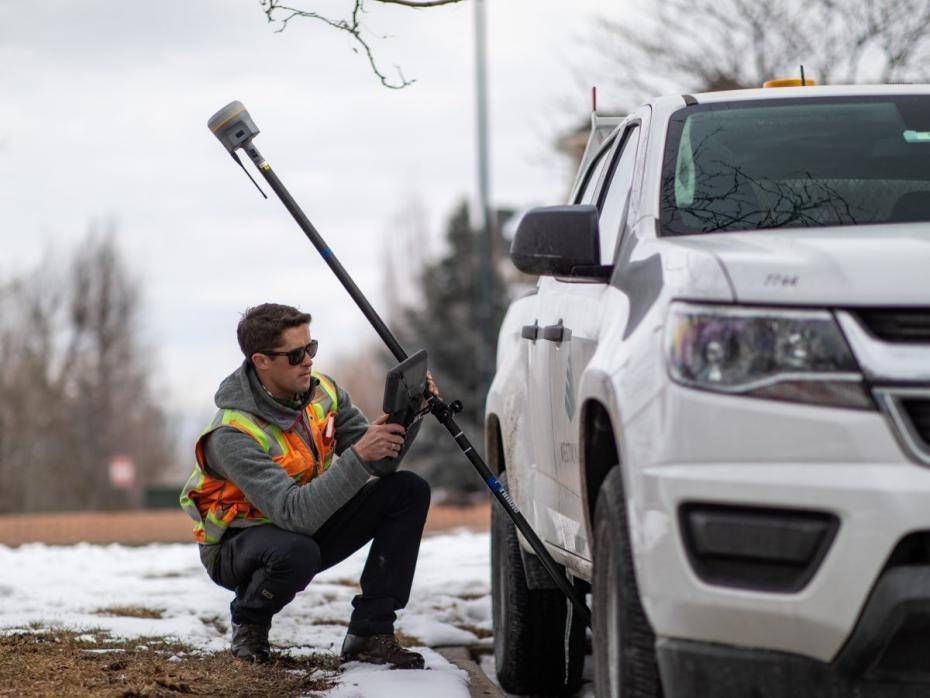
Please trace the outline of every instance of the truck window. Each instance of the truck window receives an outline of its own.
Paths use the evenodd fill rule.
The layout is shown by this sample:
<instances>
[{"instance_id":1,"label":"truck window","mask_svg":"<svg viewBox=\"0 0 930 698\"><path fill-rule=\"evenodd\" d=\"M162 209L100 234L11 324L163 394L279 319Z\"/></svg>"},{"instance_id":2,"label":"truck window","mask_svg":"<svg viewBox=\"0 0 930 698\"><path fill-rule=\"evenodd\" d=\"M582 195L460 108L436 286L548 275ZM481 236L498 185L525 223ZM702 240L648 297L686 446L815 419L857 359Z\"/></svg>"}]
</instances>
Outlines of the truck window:
<instances>
[{"instance_id":1,"label":"truck window","mask_svg":"<svg viewBox=\"0 0 930 698\"><path fill-rule=\"evenodd\" d=\"M613 169L602 200L599 223L601 264L612 264L617 241L625 216L627 202L633 177L636 152L639 139L639 129L637 124L627 130L620 151L614 159Z\"/></svg>"},{"instance_id":2,"label":"truck window","mask_svg":"<svg viewBox=\"0 0 930 698\"><path fill-rule=\"evenodd\" d=\"M759 100L691 106L671 117L662 173L661 222L663 236L747 230L930 221L930 95L879 95L871 96Z\"/></svg>"},{"instance_id":3,"label":"truck window","mask_svg":"<svg viewBox=\"0 0 930 698\"><path fill-rule=\"evenodd\" d=\"M577 199L576 204L590 204L594 203L596 188L601 176L604 166L608 160L607 154L611 151L608 147L599 152L596 159L589 168L586 178L584 186Z\"/></svg>"}]
</instances>

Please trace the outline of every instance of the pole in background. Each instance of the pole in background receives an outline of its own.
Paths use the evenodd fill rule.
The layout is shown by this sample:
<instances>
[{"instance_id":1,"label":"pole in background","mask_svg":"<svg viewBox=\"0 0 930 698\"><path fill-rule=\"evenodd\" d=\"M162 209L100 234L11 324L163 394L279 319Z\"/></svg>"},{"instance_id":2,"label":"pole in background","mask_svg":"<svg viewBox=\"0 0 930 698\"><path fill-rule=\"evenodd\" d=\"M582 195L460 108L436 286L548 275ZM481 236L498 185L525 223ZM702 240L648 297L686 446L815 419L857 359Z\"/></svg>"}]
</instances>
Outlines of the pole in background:
<instances>
[{"instance_id":1,"label":"pole in background","mask_svg":"<svg viewBox=\"0 0 930 698\"><path fill-rule=\"evenodd\" d=\"M483 390L487 390L492 380L495 358L492 301L492 244L491 235L496 223L490 200L490 168L488 120L486 16L484 0L475 0L475 38L477 153L480 224L479 248L478 252L479 266L478 314L481 345L478 355L478 374L481 378Z\"/></svg>"}]
</instances>

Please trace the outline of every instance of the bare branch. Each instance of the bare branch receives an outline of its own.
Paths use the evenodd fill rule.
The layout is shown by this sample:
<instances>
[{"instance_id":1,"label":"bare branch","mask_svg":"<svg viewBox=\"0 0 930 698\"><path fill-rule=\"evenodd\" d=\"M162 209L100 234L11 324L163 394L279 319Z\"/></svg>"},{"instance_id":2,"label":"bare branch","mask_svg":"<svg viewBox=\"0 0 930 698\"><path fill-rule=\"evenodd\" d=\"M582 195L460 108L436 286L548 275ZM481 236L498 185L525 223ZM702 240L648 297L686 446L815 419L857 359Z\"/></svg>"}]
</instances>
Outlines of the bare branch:
<instances>
[{"instance_id":1,"label":"bare branch","mask_svg":"<svg viewBox=\"0 0 930 698\"><path fill-rule=\"evenodd\" d=\"M924 29L930 21L930 3L923 0L714 0L640 0L641 11L626 13L617 23L600 18L593 57L589 51L584 59L588 67L607 56L610 63L603 82L611 84L622 97L621 111L661 92L702 91L760 86L766 79L798 74L800 64L822 84L837 80L850 83L900 80L925 81L929 76L926 59L930 53L930 35ZM594 82L588 70L586 84Z\"/></svg>"},{"instance_id":2,"label":"bare branch","mask_svg":"<svg viewBox=\"0 0 930 698\"><path fill-rule=\"evenodd\" d=\"M411 0L373 0L385 4L394 4L406 7L418 9L434 7L455 4L462 2L464 0L425 0L421 1Z\"/></svg>"},{"instance_id":3,"label":"bare branch","mask_svg":"<svg viewBox=\"0 0 930 698\"><path fill-rule=\"evenodd\" d=\"M141 482L152 479L173 460L161 399L152 388L148 372L149 352L140 343L141 288L118 254L115 231L93 228L65 266L48 256L39 266L10 280L0 279L0 390L0 512L127 506L126 495L110 487L106 464L115 453L127 453L134 459Z\"/></svg>"},{"instance_id":4,"label":"bare branch","mask_svg":"<svg viewBox=\"0 0 930 698\"><path fill-rule=\"evenodd\" d=\"M354 53L364 52L372 71L384 87L391 89L403 89L416 81L406 79L398 65L393 66L397 74L397 79L392 81L379 67L368 39L365 37L366 32L360 20L360 14L365 13L364 0L352 0L352 10L348 19L337 19L312 10L304 10L284 4L279 0L258 0L269 23L276 23L280 25L275 31L279 33L284 31L291 20L298 18L320 21L330 27L348 34L357 45L352 49ZM370 0L385 5L395 5L415 9L422 9L460 3L464 0Z\"/></svg>"}]
</instances>

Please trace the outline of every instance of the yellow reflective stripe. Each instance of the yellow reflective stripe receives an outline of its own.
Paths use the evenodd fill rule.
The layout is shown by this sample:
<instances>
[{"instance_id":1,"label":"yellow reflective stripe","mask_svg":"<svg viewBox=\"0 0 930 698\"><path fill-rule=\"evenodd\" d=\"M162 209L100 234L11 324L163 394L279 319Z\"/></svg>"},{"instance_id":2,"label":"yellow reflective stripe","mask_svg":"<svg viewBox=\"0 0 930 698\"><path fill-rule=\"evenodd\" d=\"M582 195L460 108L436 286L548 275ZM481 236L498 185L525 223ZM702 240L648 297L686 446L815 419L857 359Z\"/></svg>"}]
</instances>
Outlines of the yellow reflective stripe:
<instances>
[{"instance_id":1,"label":"yellow reflective stripe","mask_svg":"<svg viewBox=\"0 0 930 698\"><path fill-rule=\"evenodd\" d=\"M338 395L334 383L325 375L314 372L312 375L320 381L320 385L328 396L332 404L332 411L338 411Z\"/></svg>"},{"instance_id":2,"label":"yellow reflective stripe","mask_svg":"<svg viewBox=\"0 0 930 698\"><path fill-rule=\"evenodd\" d=\"M214 510L209 510L205 519L201 519L198 514L198 521L194 528L195 536L198 531L202 530L204 533L204 544L215 544L220 542L229 527L245 527L273 523L266 517L257 517L253 519L249 519L240 514L227 525L222 519L218 518Z\"/></svg>"},{"instance_id":3,"label":"yellow reflective stripe","mask_svg":"<svg viewBox=\"0 0 930 698\"><path fill-rule=\"evenodd\" d=\"M269 425L268 431L275 440L279 449L281 455L289 452L290 448L282 430L274 425Z\"/></svg>"},{"instance_id":4,"label":"yellow reflective stripe","mask_svg":"<svg viewBox=\"0 0 930 698\"><path fill-rule=\"evenodd\" d=\"M182 509L196 521L200 521L200 513L195 504L188 494L192 491L197 490L202 486L205 479L204 473L199 466L195 466L193 471L186 482L180 494L179 501Z\"/></svg>"},{"instance_id":5,"label":"yellow reflective stripe","mask_svg":"<svg viewBox=\"0 0 930 698\"><path fill-rule=\"evenodd\" d=\"M180 499L180 504L183 510L189 515L193 517L195 521L200 520L200 514L194 502L193 502L185 492Z\"/></svg>"},{"instance_id":6,"label":"yellow reflective stripe","mask_svg":"<svg viewBox=\"0 0 930 698\"><path fill-rule=\"evenodd\" d=\"M236 427L252 436L261 446L267 454L271 448L271 443L267 435L252 419L247 413L235 410L227 409L223 413L222 425Z\"/></svg>"},{"instance_id":7,"label":"yellow reflective stripe","mask_svg":"<svg viewBox=\"0 0 930 698\"><path fill-rule=\"evenodd\" d=\"M227 529L227 525L221 520L216 517L215 513L211 510L207 514L206 518L202 520L201 525L205 533L205 542L211 544L219 542Z\"/></svg>"},{"instance_id":8,"label":"yellow reflective stripe","mask_svg":"<svg viewBox=\"0 0 930 698\"><path fill-rule=\"evenodd\" d=\"M200 435L201 438L218 427L223 425L224 413L226 411L219 410L214 416L210 423L206 427Z\"/></svg>"},{"instance_id":9,"label":"yellow reflective stripe","mask_svg":"<svg viewBox=\"0 0 930 698\"><path fill-rule=\"evenodd\" d=\"M229 525L230 528L245 528L257 525L272 523L270 519L265 517L247 518L240 515L232 521Z\"/></svg>"},{"instance_id":10,"label":"yellow reflective stripe","mask_svg":"<svg viewBox=\"0 0 930 698\"><path fill-rule=\"evenodd\" d=\"M312 374L317 378L325 396L314 401L312 405L316 419L319 428L325 430L326 426L325 419L330 412L334 413L338 411L338 392L333 381L327 376L317 373ZM331 450L323 460L322 467L323 471L327 470L333 459L333 453Z\"/></svg>"},{"instance_id":11,"label":"yellow reflective stripe","mask_svg":"<svg viewBox=\"0 0 930 698\"><path fill-rule=\"evenodd\" d=\"M205 476L199 465L195 465L191 474L187 480L181 493L181 500L189 499L188 493L193 490L199 489L205 480Z\"/></svg>"}]
</instances>

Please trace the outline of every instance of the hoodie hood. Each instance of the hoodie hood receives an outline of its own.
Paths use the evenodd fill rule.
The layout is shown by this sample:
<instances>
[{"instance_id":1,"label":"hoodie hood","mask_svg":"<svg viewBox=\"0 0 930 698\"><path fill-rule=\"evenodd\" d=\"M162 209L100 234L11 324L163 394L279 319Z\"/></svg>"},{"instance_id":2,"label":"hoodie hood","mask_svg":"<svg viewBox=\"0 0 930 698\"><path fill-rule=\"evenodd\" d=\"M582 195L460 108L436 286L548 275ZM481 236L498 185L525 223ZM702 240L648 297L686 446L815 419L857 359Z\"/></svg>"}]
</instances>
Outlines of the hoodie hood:
<instances>
[{"instance_id":1,"label":"hoodie hood","mask_svg":"<svg viewBox=\"0 0 930 698\"><path fill-rule=\"evenodd\" d=\"M242 365L222 381L214 397L216 406L220 409L234 409L249 413L276 425L283 430L290 430L304 409L311 402L317 383L315 377L309 391L301 397L299 407L290 407L276 400L265 390L249 361L243 361Z\"/></svg>"}]
</instances>

